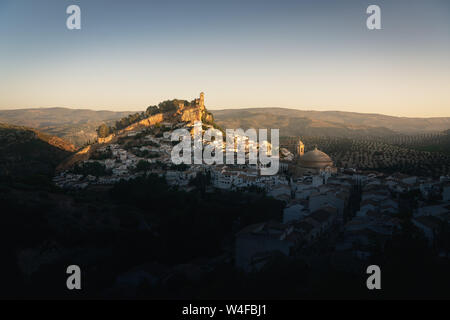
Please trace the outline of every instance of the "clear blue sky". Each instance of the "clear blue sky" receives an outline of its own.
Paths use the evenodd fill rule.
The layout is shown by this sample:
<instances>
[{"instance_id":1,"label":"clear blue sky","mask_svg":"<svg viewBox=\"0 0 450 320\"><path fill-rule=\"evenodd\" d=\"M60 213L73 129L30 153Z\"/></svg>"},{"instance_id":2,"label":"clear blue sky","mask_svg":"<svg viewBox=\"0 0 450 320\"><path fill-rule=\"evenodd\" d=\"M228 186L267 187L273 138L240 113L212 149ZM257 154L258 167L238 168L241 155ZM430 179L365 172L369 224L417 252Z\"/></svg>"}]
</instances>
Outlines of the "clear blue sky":
<instances>
[{"instance_id":1,"label":"clear blue sky","mask_svg":"<svg viewBox=\"0 0 450 320\"><path fill-rule=\"evenodd\" d=\"M359 0L270 1L260 0L195 1L31 0L0 0L0 109L35 107L64 107L121 110L141 110L162 100L173 98L193 99L201 91L206 92L206 106L212 108L267 107L286 107L314 110L336 110L381 113L406 116L450 116L450 1L446 0ZM370 31L366 28L366 7L377 3L382 9L382 30ZM74 31L66 29L66 8L72 4L80 5L82 15L82 29Z\"/></svg>"}]
</instances>

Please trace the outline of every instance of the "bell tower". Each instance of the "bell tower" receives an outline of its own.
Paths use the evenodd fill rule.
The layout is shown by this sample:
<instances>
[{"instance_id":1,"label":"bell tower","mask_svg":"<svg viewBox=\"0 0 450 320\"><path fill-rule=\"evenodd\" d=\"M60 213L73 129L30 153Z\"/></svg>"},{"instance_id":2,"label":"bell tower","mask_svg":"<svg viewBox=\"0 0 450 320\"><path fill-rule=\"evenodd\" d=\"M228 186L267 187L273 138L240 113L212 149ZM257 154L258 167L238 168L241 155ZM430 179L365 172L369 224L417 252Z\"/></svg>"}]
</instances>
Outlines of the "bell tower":
<instances>
[{"instance_id":1,"label":"bell tower","mask_svg":"<svg viewBox=\"0 0 450 320\"><path fill-rule=\"evenodd\" d=\"M297 150L298 154L300 157L304 155L304 149L305 147L302 141L300 139L297 147Z\"/></svg>"},{"instance_id":2,"label":"bell tower","mask_svg":"<svg viewBox=\"0 0 450 320\"><path fill-rule=\"evenodd\" d=\"M200 108L204 108L205 107L204 104L204 92L201 92L200 95L199 102L199 106Z\"/></svg>"}]
</instances>

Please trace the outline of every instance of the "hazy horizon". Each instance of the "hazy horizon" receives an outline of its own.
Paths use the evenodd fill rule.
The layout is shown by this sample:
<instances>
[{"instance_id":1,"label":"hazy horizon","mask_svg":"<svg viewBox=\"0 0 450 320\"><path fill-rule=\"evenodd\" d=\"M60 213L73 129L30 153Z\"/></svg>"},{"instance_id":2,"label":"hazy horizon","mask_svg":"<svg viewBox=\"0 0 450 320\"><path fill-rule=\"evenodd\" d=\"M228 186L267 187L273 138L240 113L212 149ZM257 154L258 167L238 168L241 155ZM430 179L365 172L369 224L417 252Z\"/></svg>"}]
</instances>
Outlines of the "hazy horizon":
<instances>
[{"instance_id":1,"label":"hazy horizon","mask_svg":"<svg viewBox=\"0 0 450 320\"><path fill-rule=\"evenodd\" d=\"M236 107L232 108L216 107L210 107L206 105L206 108L211 111L241 110L252 109L286 109L295 111L310 112L345 112L361 114L372 115L377 115L393 117L402 118L419 118L423 119L440 118L450 118L450 116L426 116L422 117L414 116L401 116L382 113L372 112L368 112L348 111L336 109L328 109L322 110L301 108L291 107ZM130 109L120 108L116 110L108 109L107 107L98 109L93 108L73 107L27 107L23 108L0 109L0 111L30 110L47 109L59 109L81 110L97 112L131 112L129 113L145 111L145 107L141 109Z\"/></svg>"},{"instance_id":2,"label":"hazy horizon","mask_svg":"<svg viewBox=\"0 0 450 320\"><path fill-rule=\"evenodd\" d=\"M28 0L0 0L0 39L2 43L0 54L0 110L63 107L82 109L117 111L143 111L148 106L172 98L193 99L203 90L206 95L206 106L212 110L258 108L285 108L306 111L338 111L377 114L401 117L450 117L450 2L443 0L422 1L348 0L337 3L323 0L311 1L229 1L225 3L198 0L187 2L79 0L75 1L45 0L39 2ZM382 30L369 31L366 27L366 9L371 3L381 6ZM82 30L67 30L66 25L66 8L73 4L81 6Z\"/></svg>"}]
</instances>

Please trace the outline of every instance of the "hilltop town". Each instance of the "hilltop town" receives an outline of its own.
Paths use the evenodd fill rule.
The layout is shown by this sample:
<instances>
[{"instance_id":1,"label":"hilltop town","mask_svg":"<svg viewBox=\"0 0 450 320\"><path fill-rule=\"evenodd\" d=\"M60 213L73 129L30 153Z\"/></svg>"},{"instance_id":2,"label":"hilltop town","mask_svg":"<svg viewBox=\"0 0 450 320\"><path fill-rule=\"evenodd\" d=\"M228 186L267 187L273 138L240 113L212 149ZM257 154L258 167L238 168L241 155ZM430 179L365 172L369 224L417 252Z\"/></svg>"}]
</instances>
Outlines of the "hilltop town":
<instances>
[{"instance_id":1,"label":"hilltop town","mask_svg":"<svg viewBox=\"0 0 450 320\"><path fill-rule=\"evenodd\" d=\"M410 159L401 157L401 162L408 166L407 160L415 163L424 170L387 170L384 166L399 149L391 148L384 153L364 148L354 141L354 149L365 151L347 156L348 147L328 137L286 136L280 131L279 149L270 136L261 140L236 134L234 144L201 136L201 152L212 146L226 153L231 152L235 161L243 150L244 164L196 162L192 153L189 163L174 164L171 154L180 141L172 141L173 133L181 129L194 138L197 129L202 134L208 132L225 133L205 106L205 94L190 101L177 99L164 101L141 112L127 115L113 123L108 121L98 126L96 141L79 149L56 138L27 128L6 125L0 130L3 143L2 174L0 194L5 211L2 234L7 240L17 244L7 260L19 276L32 279L23 286L39 286L40 278L55 285L44 287L51 295L59 290L59 280L53 276L70 263L80 264L88 278L84 292L88 295L122 297L197 297L199 287L208 296L225 297L227 292L234 296L237 284L242 284L238 291L245 297L272 296L282 291L285 297L309 297L341 287L343 283L360 283L355 277L364 276L368 264L379 264L398 279L406 263L411 274L404 277L415 276L432 269L433 276L440 278L447 266L449 251L450 180L444 155L431 155L421 152L410 152ZM250 150L270 153L278 148L278 173L269 175L262 174L265 163L250 164ZM423 148L423 139L400 139L398 146L412 145L418 149ZM433 141L443 140L435 146L445 146L446 136L426 136ZM362 293L349 285L349 294ZM428 286L440 286L432 278ZM384 145L381 139L371 146ZM195 140L188 143L195 151ZM432 161L436 162L435 171L428 161Z\"/></svg>"},{"instance_id":2,"label":"hilltop town","mask_svg":"<svg viewBox=\"0 0 450 320\"><path fill-rule=\"evenodd\" d=\"M60 172L52 181L62 189L77 190L89 189L94 186L110 186L120 182L154 175L164 179L170 187L189 192L197 188L193 181L200 176L207 179L205 192L211 193L220 192L260 193L282 202L284 207L282 218L277 221L272 220L250 225L237 232L234 254L236 267L246 271L259 270L278 251L287 256L311 256L311 252L325 254L337 268L360 270L374 254L374 248L382 248L393 237L404 232L405 221L409 221L421 231L430 245L438 249L441 255L448 256L449 249L445 241L442 226L450 223L450 177L442 176L438 179L400 174L387 174L374 171L362 171L346 167L337 167L331 157L316 148L308 146L298 139L282 139L280 151L280 169L277 175L262 176L258 165L243 164L239 165L173 164L170 157L173 144L171 137L173 130L184 128L191 131L195 121L203 121L203 130L209 129L220 130L204 106L204 93L190 103L175 99L170 109L158 112L98 139L98 143L82 150L60 168ZM228 146L224 144L220 146L225 150Z\"/></svg>"}]
</instances>

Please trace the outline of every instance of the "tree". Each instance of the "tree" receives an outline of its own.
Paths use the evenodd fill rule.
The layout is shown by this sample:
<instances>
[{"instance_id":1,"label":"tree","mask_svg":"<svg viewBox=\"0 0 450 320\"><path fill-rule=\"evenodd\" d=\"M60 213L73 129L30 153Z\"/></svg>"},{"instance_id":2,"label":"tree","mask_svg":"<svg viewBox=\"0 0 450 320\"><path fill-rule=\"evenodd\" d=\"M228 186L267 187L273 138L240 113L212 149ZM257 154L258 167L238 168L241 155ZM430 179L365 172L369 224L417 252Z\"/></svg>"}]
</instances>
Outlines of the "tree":
<instances>
[{"instance_id":1,"label":"tree","mask_svg":"<svg viewBox=\"0 0 450 320\"><path fill-rule=\"evenodd\" d=\"M96 161L92 162L87 162L76 165L72 170L73 174L92 175L97 177L111 174L111 170L106 169L105 165Z\"/></svg>"},{"instance_id":2,"label":"tree","mask_svg":"<svg viewBox=\"0 0 450 320\"><path fill-rule=\"evenodd\" d=\"M137 172L141 171L145 171L149 170L153 167L152 164L147 161L143 160L140 160L137 164L135 170Z\"/></svg>"},{"instance_id":3,"label":"tree","mask_svg":"<svg viewBox=\"0 0 450 320\"><path fill-rule=\"evenodd\" d=\"M110 128L105 124L101 124L97 130L98 137L103 138L107 137L110 133Z\"/></svg>"},{"instance_id":4,"label":"tree","mask_svg":"<svg viewBox=\"0 0 450 320\"><path fill-rule=\"evenodd\" d=\"M159 108L157 107L159 106L149 106L146 110L146 114L149 116L155 115L156 114L160 112Z\"/></svg>"},{"instance_id":5,"label":"tree","mask_svg":"<svg viewBox=\"0 0 450 320\"><path fill-rule=\"evenodd\" d=\"M160 111L163 112L172 112L177 110L179 101L177 100L168 100L161 102L158 106Z\"/></svg>"}]
</instances>

